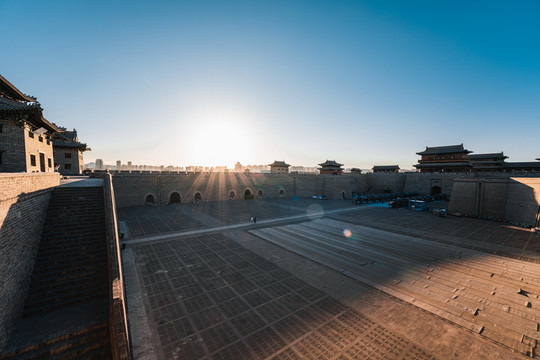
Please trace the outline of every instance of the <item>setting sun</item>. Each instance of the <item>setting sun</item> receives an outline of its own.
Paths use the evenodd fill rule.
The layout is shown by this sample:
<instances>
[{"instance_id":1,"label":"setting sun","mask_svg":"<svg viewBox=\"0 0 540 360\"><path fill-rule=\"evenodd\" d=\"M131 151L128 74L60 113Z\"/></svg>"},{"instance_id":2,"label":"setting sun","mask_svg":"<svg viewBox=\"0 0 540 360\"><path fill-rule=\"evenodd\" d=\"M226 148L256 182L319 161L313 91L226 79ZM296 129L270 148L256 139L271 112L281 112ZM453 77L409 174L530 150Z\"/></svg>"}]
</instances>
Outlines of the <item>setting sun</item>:
<instances>
[{"instance_id":1,"label":"setting sun","mask_svg":"<svg viewBox=\"0 0 540 360\"><path fill-rule=\"evenodd\" d=\"M197 164L204 166L232 166L237 161L245 161L250 158L250 154L254 152L253 141L253 130L248 129L242 121L222 118L218 120L198 121L193 124L189 132L189 136L186 145L186 155Z\"/></svg>"}]
</instances>

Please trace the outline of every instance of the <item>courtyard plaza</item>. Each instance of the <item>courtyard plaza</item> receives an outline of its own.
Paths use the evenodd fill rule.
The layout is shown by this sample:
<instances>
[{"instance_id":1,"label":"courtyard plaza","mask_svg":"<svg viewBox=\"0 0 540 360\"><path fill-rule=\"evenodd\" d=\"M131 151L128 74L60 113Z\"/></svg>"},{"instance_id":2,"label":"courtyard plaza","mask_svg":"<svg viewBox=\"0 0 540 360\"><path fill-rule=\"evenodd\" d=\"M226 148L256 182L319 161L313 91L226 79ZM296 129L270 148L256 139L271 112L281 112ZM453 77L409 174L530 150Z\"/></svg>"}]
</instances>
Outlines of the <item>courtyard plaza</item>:
<instances>
[{"instance_id":1,"label":"courtyard plaza","mask_svg":"<svg viewBox=\"0 0 540 360\"><path fill-rule=\"evenodd\" d=\"M122 252L134 359L517 359L535 356L540 327L540 268L537 250L540 235L524 229L493 221L450 216L443 218L424 212L367 205L356 206L346 199L334 201L277 199L170 205L118 209L118 219L123 230L125 248ZM252 216L257 216L257 223L249 221Z\"/></svg>"}]
</instances>

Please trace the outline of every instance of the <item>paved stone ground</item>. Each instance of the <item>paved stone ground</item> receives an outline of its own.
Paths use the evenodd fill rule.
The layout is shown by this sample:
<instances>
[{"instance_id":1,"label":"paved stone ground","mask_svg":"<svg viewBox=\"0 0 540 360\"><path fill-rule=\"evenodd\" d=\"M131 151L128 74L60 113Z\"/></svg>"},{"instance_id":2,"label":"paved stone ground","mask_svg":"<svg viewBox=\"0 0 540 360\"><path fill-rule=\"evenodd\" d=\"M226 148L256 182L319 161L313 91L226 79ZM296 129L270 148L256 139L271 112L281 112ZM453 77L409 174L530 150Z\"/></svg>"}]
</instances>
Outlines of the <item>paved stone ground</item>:
<instances>
[{"instance_id":1,"label":"paved stone ground","mask_svg":"<svg viewBox=\"0 0 540 360\"><path fill-rule=\"evenodd\" d=\"M262 220L298 214L347 208L353 208L351 201L338 200L334 201L310 200L289 200L257 200L247 201L241 200L192 204L178 204L162 206L137 207L123 208L118 209L118 220L125 222L128 228L128 234L130 238L140 237L163 233L184 231L222 225L235 224L249 221L252 216L256 216L258 220Z\"/></svg>"},{"instance_id":2,"label":"paved stone ground","mask_svg":"<svg viewBox=\"0 0 540 360\"><path fill-rule=\"evenodd\" d=\"M468 248L500 255L516 257L525 260L536 262L540 261L540 256L537 255L540 249L539 233L534 233L527 229L515 227L508 224L494 221L452 216L441 218L425 212L412 211L405 209L372 208L369 212L358 214L353 213L349 216L333 216L337 219L344 219L352 223L436 241L453 243Z\"/></svg>"},{"instance_id":3,"label":"paved stone ground","mask_svg":"<svg viewBox=\"0 0 540 360\"><path fill-rule=\"evenodd\" d=\"M228 232L185 237L179 236L170 240L134 244L127 247L134 253L136 277L143 302L146 318L129 319L133 323L146 322L157 358L215 359L294 359L298 358L345 359L454 359L517 358L521 356L474 333L434 315L315 263L242 230L235 229ZM511 246L522 241L523 231L480 220L453 218L440 219L431 215L406 211L371 207L330 217L400 233L407 232L436 241L445 234L439 227L448 226L446 232L455 231L451 239L461 239L463 246L485 226L495 235L493 244L500 246L499 241L521 251L520 246ZM323 210L351 207L348 201L328 202L314 201L253 202L241 201L222 203L214 209L213 203L197 204L200 217L185 216L189 205L180 204L179 208L184 207L182 221L186 229L201 227L201 223L210 224L234 223L252 215L253 208L242 209L242 204L259 207L263 218L306 213L309 206L322 206ZM156 213L175 214L174 206L123 212L124 220L129 224L151 222ZM153 227L149 234L172 231L166 227ZM216 218L228 210L235 211L222 219ZM135 348L139 339L133 339ZM490 243L485 236L481 241ZM128 301L134 295L128 293Z\"/></svg>"},{"instance_id":4,"label":"paved stone ground","mask_svg":"<svg viewBox=\"0 0 540 360\"><path fill-rule=\"evenodd\" d=\"M138 273L145 289L149 320L157 333L160 355L165 359L264 359L268 358L279 359L359 359L376 358L409 359L433 359L434 357L419 346L380 325L271 263L222 235L218 234L137 246L135 253L135 261L138 265Z\"/></svg>"}]
</instances>

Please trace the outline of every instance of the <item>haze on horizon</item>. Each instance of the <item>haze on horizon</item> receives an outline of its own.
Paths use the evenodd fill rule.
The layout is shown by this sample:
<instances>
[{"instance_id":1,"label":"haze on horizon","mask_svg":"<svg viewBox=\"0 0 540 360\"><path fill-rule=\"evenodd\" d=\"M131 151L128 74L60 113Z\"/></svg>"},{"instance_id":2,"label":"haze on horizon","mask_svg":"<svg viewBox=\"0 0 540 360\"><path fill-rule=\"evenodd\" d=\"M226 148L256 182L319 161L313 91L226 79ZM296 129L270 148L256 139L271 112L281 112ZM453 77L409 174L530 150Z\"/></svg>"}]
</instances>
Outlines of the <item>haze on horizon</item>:
<instances>
[{"instance_id":1,"label":"haze on horizon","mask_svg":"<svg viewBox=\"0 0 540 360\"><path fill-rule=\"evenodd\" d=\"M23 92L38 97L48 120L79 132L79 138L94 150L85 154L85 163L100 158L109 165L119 160L136 164L188 166L192 165L233 167L238 160L243 164L267 164L279 159L293 165L313 166L330 158L348 167L370 168L374 165L398 164L408 170L418 161L415 153L429 146L460 144L477 153L504 151L511 161L533 161L540 156L540 2L529 0L517 2L343 1L114 1L32 1L20 2L0 0L0 28L6 41L0 63L0 73Z\"/></svg>"}]
</instances>

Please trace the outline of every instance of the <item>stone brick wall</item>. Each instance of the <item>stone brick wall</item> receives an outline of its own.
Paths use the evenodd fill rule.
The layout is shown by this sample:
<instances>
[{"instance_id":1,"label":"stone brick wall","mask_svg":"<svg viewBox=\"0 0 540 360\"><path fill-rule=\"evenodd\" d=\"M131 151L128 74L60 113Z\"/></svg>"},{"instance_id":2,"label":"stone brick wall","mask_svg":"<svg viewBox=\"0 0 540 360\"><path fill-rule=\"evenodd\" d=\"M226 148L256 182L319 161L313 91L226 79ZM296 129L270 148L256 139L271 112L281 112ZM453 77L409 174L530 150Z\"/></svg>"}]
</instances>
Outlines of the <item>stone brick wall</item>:
<instances>
[{"instance_id":1,"label":"stone brick wall","mask_svg":"<svg viewBox=\"0 0 540 360\"><path fill-rule=\"evenodd\" d=\"M378 193L383 193L386 188L390 188L392 193L403 193L407 179L407 174L399 173L372 173L370 174L366 174L367 179L367 183L369 186L369 192Z\"/></svg>"},{"instance_id":2,"label":"stone brick wall","mask_svg":"<svg viewBox=\"0 0 540 360\"><path fill-rule=\"evenodd\" d=\"M14 327L21 316L38 248L52 187L59 185L59 175L55 173L15 174L5 174L0 174L0 300L0 350L4 347Z\"/></svg>"},{"instance_id":3,"label":"stone brick wall","mask_svg":"<svg viewBox=\"0 0 540 360\"><path fill-rule=\"evenodd\" d=\"M234 200L243 200L247 190L257 198L273 199L298 197L302 198L311 197L315 195L326 195L331 199L341 199L343 194L350 200L352 191L360 192L368 190L364 175L345 175L341 176L321 175L277 174L225 173L180 174L176 173L132 173L122 172L112 175L118 207L141 206L145 204L145 200L148 195L152 195L156 204L168 204L173 191L180 194L181 202L190 202L194 201L196 194L200 194L202 200L213 201L222 201L229 200L231 192L234 193Z\"/></svg>"},{"instance_id":4,"label":"stone brick wall","mask_svg":"<svg viewBox=\"0 0 540 360\"><path fill-rule=\"evenodd\" d=\"M540 216L539 212L540 208L540 178L511 178L508 187L508 195L506 203L505 218L510 221L521 223L532 226L540 226Z\"/></svg>"},{"instance_id":5,"label":"stone brick wall","mask_svg":"<svg viewBox=\"0 0 540 360\"><path fill-rule=\"evenodd\" d=\"M60 165L59 172L63 175L80 175L82 172L84 164L83 163L83 153L75 148L71 148L55 146L54 149L54 166ZM66 168L66 164L69 164L69 169ZM68 157L65 155L69 153Z\"/></svg>"},{"instance_id":6,"label":"stone brick wall","mask_svg":"<svg viewBox=\"0 0 540 360\"><path fill-rule=\"evenodd\" d=\"M44 154L45 172L54 172L54 168L53 151L52 141L47 142L47 139L43 136L40 142L40 138L36 133L32 139L29 135L30 130L27 126L24 130L25 152L27 168L26 169L27 172L41 172L40 163L40 153ZM31 157L33 154L36 158L36 165L32 167L31 161ZM49 166L49 158L50 160L50 166Z\"/></svg>"},{"instance_id":7,"label":"stone brick wall","mask_svg":"<svg viewBox=\"0 0 540 360\"><path fill-rule=\"evenodd\" d=\"M539 220L540 194L540 178L534 177L529 178L489 179L455 179L449 207L449 212L459 212L476 216L496 217L528 226L537 226Z\"/></svg>"},{"instance_id":8,"label":"stone brick wall","mask_svg":"<svg viewBox=\"0 0 540 360\"><path fill-rule=\"evenodd\" d=\"M24 130L11 121L4 119L0 119L0 126L2 130L0 133L0 152L2 152L2 161L0 165L0 173L5 172L26 172L25 155L25 147Z\"/></svg>"}]
</instances>

